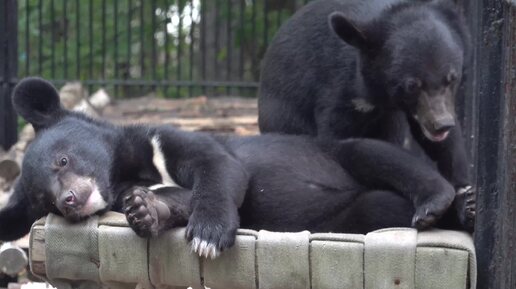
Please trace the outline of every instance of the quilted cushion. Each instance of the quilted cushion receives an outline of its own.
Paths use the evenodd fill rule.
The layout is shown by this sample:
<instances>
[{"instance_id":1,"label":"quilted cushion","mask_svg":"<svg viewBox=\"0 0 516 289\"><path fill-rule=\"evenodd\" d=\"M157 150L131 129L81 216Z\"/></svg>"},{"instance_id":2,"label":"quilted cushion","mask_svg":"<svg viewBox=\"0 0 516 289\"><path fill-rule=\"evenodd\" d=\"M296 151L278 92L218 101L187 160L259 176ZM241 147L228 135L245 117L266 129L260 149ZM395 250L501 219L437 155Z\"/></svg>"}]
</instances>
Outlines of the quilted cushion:
<instances>
[{"instance_id":1,"label":"quilted cushion","mask_svg":"<svg viewBox=\"0 0 516 289\"><path fill-rule=\"evenodd\" d=\"M136 236L128 226L123 215L111 212L100 217L95 217L79 224L70 224L60 217L52 215L38 221L32 226L31 235L30 263L32 271L59 288L187 288L254 288L272 289L277 288L303 288L404 289L415 288L422 289L463 288L476 288L476 264L475 253L471 236L463 232L438 230L420 232L407 228L391 228L372 232L366 235L348 234L311 234L307 231L295 233L281 233L265 231L239 230L235 246L213 261L200 258L190 252L190 247L184 237L184 227L172 230L155 239L144 239Z\"/></svg>"}]
</instances>

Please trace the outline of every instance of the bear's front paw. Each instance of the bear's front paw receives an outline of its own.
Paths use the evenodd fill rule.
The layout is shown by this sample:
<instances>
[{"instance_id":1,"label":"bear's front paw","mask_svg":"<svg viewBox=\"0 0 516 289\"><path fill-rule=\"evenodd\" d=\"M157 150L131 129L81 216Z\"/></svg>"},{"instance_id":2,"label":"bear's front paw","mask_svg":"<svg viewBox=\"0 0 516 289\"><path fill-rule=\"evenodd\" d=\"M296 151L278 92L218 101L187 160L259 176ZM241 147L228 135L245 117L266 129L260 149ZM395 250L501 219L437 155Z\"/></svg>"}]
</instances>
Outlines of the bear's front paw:
<instances>
[{"instance_id":1,"label":"bear's front paw","mask_svg":"<svg viewBox=\"0 0 516 289\"><path fill-rule=\"evenodd\" d=\"M457 194L455 200L455 208L457 212L459 220L462 225L467 232L472 232L474 229L476 213L476 193L475 189L471 186L467 186L457 190Z\"/></svg>"},{"instance_id":2,"label":"bear's front paw","mask_svg":"<svg viewBox=\"0 0 516 289\"><path fill-rule=\"evenodd\" d=\"M420 204L416 206L416 211L412 220L412 226L418 229L426 229L430 227L436 223L445 213L451 205L454 199L454 190L451 185L445 187L439 192L433 195L432 197L425 200Z\"/></svg>"},{"instance_id":3,"label":"bear's front paw","mask_svg":"<svg viewBox=\"0 0 516 289\"><path fill-rule=\"evenodd\" d=\"M145 237L157 236L166 220L170 217L170 211L168 207L157 199L151 190L141 187L134 187L124 199L123 209L129 224L138 236Z\"/></svg>"},{"instance_id":4,"label":"bear's front paw","mask_svg":"<svg viewBox=\"0 0 516 289\"><path fill-rule=\"evenodd\" d=\"M222 251L231 247L235 241L236 231L238 227L238 217L231 217L235 215L228 212L229 211L215 212L213 210L197 208L191 214L186 230L186 234L187 240L191 241L191 251L201 256L213 259L219 256Z\"/></svg>"}]
</instances>

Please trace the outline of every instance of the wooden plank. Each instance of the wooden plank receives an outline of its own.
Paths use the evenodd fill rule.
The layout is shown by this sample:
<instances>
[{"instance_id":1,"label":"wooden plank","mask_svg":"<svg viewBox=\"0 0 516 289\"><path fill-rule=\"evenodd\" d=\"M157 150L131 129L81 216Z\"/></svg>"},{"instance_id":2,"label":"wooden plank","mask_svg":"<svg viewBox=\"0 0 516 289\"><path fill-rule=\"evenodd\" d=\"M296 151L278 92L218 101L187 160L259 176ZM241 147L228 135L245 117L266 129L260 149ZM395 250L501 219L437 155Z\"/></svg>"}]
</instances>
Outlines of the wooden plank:
<instances>
[{"instance_id":1,"label":"wooden plank","mask_svg":"<svg viewBox=\"0 0 516 289\"><path fill-rule=\"evenodd\" d=\"M477 181L478 188L477 201L477 217L475 237L478 266L478 289L516 288L516 224L516 167L516 126L514 122L516 111L516 84L514 66L516 55L514 47L516 43L515 8L507 2L495 0L482 0L477 2L477 7L469 16L478 18L476 29L477 66L475 70L478 75L473 87L478 94Z\"/></svg>"},{"instance_id":2,"label":"wooden plank","mask_svg":"<svg viewBox=\"0 0 516 289\"><path fill-rule=\"evenodd\" d=\"M46 262L45 241L45 227L37 225L33 229L31 235L32 240L32 244L30 250L30 257L31 269L34 274L41 276L46 276L45 260Z\"/></svg>"}]
</instances>

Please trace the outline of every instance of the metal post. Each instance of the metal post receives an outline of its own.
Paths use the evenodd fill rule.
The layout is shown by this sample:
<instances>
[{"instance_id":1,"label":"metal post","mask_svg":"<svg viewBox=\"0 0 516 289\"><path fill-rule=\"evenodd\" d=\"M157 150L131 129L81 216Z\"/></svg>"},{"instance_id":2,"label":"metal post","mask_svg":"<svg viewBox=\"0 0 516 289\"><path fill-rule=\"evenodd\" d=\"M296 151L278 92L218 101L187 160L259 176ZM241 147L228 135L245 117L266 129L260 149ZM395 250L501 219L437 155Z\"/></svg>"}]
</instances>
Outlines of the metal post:
<instances>
[{"instance_id":1,"label":"metal post","mask_svg":"<svg viewBox=\"0 0 516 289\"><path fill-rule=\"evenodd\" d=\"M478 289L491 289L516 288L516 125L515 121L516 109L516 7L512 6L509 1L490 0L468 1L477 3L475 9L469 11L470 17L476 17L477 23L472 28L477 37L475 42L476 48L475 81L472 85L477 102L478 137L476 139L477 154L476 165L478 191L477 200L477 218L475 236L478 266Z\"/></svg>"},{"instance_id":2,"label":"metal post","mask_svg":"<svg viewBox=\"0 0 516 289\"><path fill-rule=\"evenodd\" d=\"M17 36L18 32L17 25L17 0L5 0L0 2L0 146L7 150L10 146L16 142L17 138L17 117L11 105L11 93L16 82L17 72Z\"/></svg>"}]
</instances>

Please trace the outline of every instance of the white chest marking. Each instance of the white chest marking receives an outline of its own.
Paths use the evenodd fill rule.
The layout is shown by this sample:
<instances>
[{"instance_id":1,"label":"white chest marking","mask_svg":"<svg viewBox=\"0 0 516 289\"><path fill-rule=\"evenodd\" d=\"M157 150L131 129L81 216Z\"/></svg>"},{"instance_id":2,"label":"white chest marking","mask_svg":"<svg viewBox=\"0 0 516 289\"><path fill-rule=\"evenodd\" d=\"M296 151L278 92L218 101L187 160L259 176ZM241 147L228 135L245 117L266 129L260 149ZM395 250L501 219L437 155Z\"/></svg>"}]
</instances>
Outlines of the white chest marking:
<instances>
[{"instance_id":1,"label":"white chest marking","mask_svg":"<svg viewBox=\"0 0 516 289\"><path fill-rule=\"evenodd\" d=\"M160 140L158 136L153 136L151 140L153 151L153 163L160 175L162 179L162 184L166 186L179 187L172 178L169 173L166 167L166 160L163 152L161 146Z\"/></svg>"},{"instance_id":2,"label":"white chest marking","mask_svg":"<svg viewBox=\"0 0 516 289\"><path fill-rule=\"evenodd\" d=\"M87 216L92 215L101 210L105 209L108 205L106 201L102 195L100 193L96 184L95 180L91 180L92 186L92 191L86 202L82 208L80 210L80 214L83 216Z\"/></svg>"},{"instance_id":3,"label":"white chest marking","mask_svg":"<svg viewBox=\"0 0 516 289\"><path fill-rule=\"evenodd\" d=\"M403 148L409 150L411 149L411 140L407 135L404 139L403 144Z\"/></svg>"},{"instance_id":4,"label":"white chest marking","mask_svg":"<svg viewBox=\"0 0 516 289\"><path fill-rule=\"evenodd\" d=\"M366 100L362 98L355 98L351 100L354 106L355 110L362 112L369 112L373 110L375 108L373 104L370 103Z\"/></svg>"},{"instance_id":5,"label":"white chest marking","mask_svg":"<svg viewBox=\"0 0 516 289\"><path fill-rule=\"evenodd\" d=\"M171 187L164 184L156 184L154 185L153 185L147 188L150 190L154 191L159 189L164 188ZM175 186L171 186L173 187L177 187L177 185Z\"/></svg>"}]
</instances>

